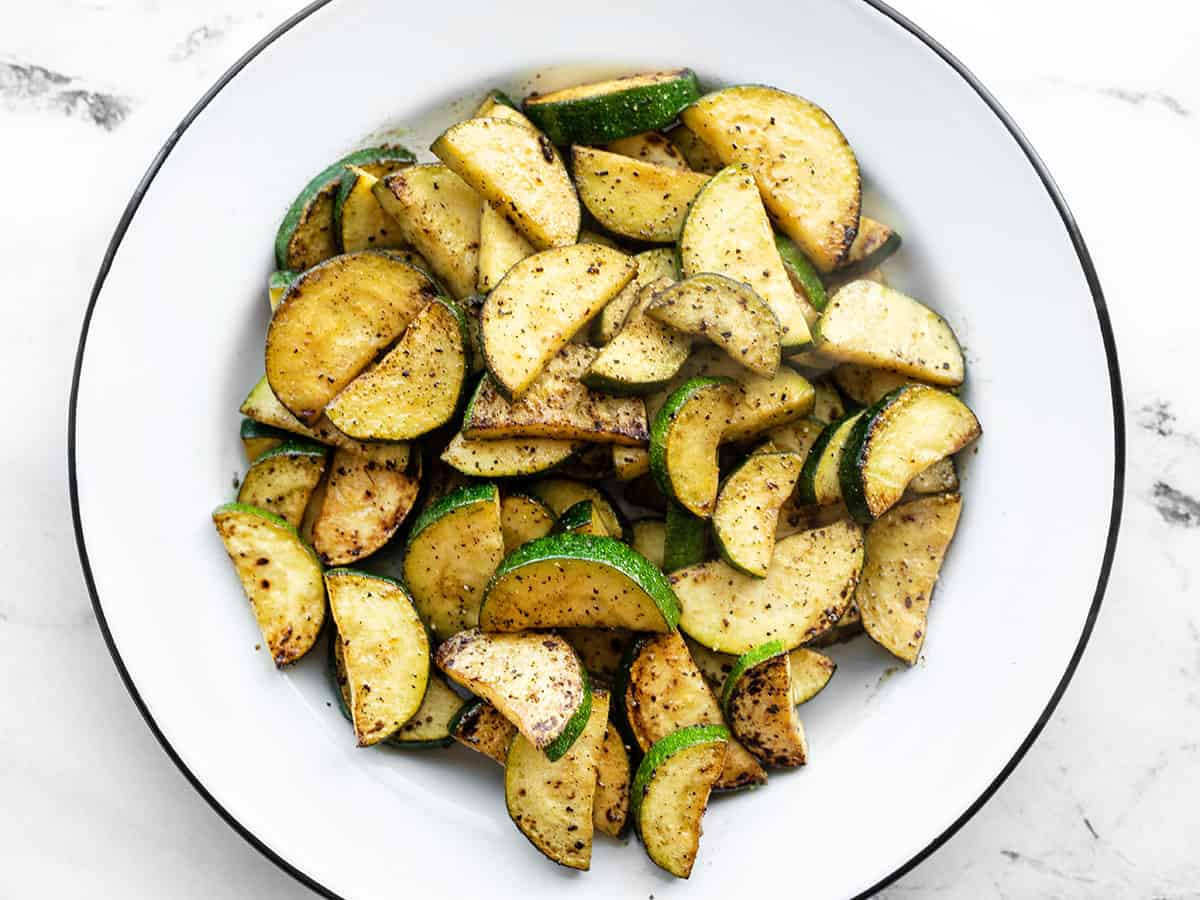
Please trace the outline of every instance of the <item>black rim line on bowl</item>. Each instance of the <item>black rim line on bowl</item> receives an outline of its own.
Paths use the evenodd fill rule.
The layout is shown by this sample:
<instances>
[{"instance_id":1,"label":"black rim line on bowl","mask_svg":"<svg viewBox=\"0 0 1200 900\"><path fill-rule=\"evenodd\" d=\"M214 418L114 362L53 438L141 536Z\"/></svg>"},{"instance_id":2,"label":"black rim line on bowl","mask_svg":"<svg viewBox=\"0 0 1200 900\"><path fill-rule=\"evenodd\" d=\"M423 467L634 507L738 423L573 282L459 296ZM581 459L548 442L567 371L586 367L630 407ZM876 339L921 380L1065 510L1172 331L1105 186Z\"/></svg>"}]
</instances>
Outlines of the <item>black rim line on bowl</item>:
<instances>
[{"instance_id":1,"label":"black rim line on bowl","mask_svg":"<svg viewBox=\"0 0 1200 900\"><path fill-rule=\"evenodd\" d=\"M1116 549L1123 502L1125 466L1125 436L1122 386L1111 322L1096 270L1074 217L1043 162L1009 114L964 64L912 21L879 0L861 0L919 40L964 79L1005 126L1026 157L1051 198L1068 233L1092 295L1108 365L1114 426L1114 475L1109 527L1093 600L1077 644L1066 669L1035 725L1006 765L981 794L952 823L906 863L853 899L862 900L896 881L934 853L986 804L1023 758L1050 719L1076 669L1090 637L1101 606ZM316 893L335 900L343 899L289 862L239 822L212 796L166 739L138 691L116 647L98 595L87 552L79 507L76 458L77 403L86 342L95 306L114 259L129 226L152 182L184 132L220 91L269 45L331 0L316 0L280 24L236 61L195 104L157 152L121 216L102 261L86 308L75 360L69 402L68 429L68 477L74 531L83 574L102 635L126 689L161 747L189 782L230 827L277 866Z\"/></svg>"}]
</instances>

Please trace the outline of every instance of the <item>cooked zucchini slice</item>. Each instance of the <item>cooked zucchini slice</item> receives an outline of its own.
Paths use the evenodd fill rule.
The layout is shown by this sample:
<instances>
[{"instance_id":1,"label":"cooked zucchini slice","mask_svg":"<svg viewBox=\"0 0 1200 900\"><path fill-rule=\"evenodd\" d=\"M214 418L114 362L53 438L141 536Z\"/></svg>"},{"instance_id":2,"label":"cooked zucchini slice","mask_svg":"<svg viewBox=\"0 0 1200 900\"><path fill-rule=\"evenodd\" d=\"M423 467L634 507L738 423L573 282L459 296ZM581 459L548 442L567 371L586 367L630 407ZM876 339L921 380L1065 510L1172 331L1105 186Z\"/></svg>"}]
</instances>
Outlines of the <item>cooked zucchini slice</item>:
<instances>
[{"instance_id":1,"label":"cooked zucchini slice","mask_svg":"<svg viewBox=\"0 0 1200 900\"><path fill-rule=\"evenodd\" d=\"M486 96L475 112L474 117L486 117L505 118L532 128L532 123L518 110L517 105L503 90L493 89Z\"/></svg>"},{"instance_id":2,"label":"cooked zucchini slice","mask_svg":"<svg viewBox=\"0 0 1200 900\"><path fill-rule=\"evenodd\" d=\"M309 426L318 420L327 404L405 330L416 315L437 295L437 289L425 274L413 267L377 250L337 257L304 273L293 283L270 323L266 344L266 375L271 388L282 404Z\"/></svg>"},{"instance_id":3,"label":"cooked zucchini slice","mask_svg":"<svg viewBox=\"0 0 1200 900\"><path fill-rule=\"evenodd\" d=\"M268 281L268 295L269 303L272 313L277 308L284 294L299 273L289 270L278 270L270 274Z\"/></svg>"},{"instance_id":4,"label":"cooked zucchini slice","mask_svg":"<svg viewBox=\"0 0 1200 900\"><path fill-rule=\"evenodd\" d=\"M775 543L776 528L780 509L791 494L799 477L803 458L794 453L782 452L753 453L726 479L720 490L712 518L714 537L722 556L736 569L759 578L766 577Z\"/></svg>"},{"instance_id":5,"label":"cooked zucchini slice","mask_svg":"<svg viewBox=\"0 0 1200 900\"><path fill-rule=\"evenodd\" d=\"M897 372L850 363L839 365L832 370L831 376L838 389L853 402L865 407L870 406L892 391L911 383L920 383L914 379Z\"/></svg>"},{"instance_id":6,"label":"cooked zucchini slice","mask_svg":"<svg viewBox=\"0 0 1200 900\"><path fill-rule=\"evenodd\" d=\"M957 386L963 382L965 366L962 351L952 330L946 321L921 303L895 290L871 281L859 280L845 285L832 296L816 327L817 349L824 355L837 360L888 369L939 386Z\"/></svg>"},{"instance_id":7,"label":"cooked zucchini slice","mask_svg":"<svg viewBox=\"0 0 1200 900\"><path fill-rule=\"evenodd\" d=\"M376 177L411 164L415 159L409 151L399 145L359 150L344 157L323 170L311 180L294 200L278 230L275 241L275 254L279 269L304 271L338 253L333 228L333 213L336 195L347 165L356 165Z\"/></svg>"},{"instance_id":8,"label":"cooked zucchini slice","mask_svg":"<svg viewBox=\"0 0 1200 900\"><path fill-rule=\"evenodd\" d=\"M579 201L563 161L547 137L521 124L503 118L474 118L452 126L431 145L432 152L496 209L503 210L504 216L539 250L572 245L577 241L581 219Z\"/></svg>"},{"instance_id":9,"label":"cooked zucchini slice","mask_svg":"<svg viewBox=\"0 0 1200 900\"><path fill-rule=\"evenodd\" d=\"M923 385L907 385L886 396L863 413L848 436L839 469L842 495L851 514L862 523L880 516L900 499L912 478L940 460L957 452L981 435L981 427L974 413L953 394Z\"/></svg>"},{"instance_id":10,"label":"cooked zucchini slice","mask_svg":"<svg viewBox=\"0 0 1200 900\"><path fill-rule=\"evenodd\" d=\"M515 264L535 252L533 245L489 203L484 199L481 208L477 286L480 292L486 293L492 290Z\"/></svg>"},{"instance_id":11,"label":"cooked zucchini slice","mask_svg":"<svg viewBox=\"0 0 1200 900\"><path fill-rule=\"evenodd\" d=\"M580 379L593 363L598 351L582 345L568 344L549 360L544 370L515 403L506 399L494 377L482 378L465 414L462 433L468 439L492 439L518 437L534 437L622 444L633 446L644 444L649 438L644 403L636 397L618 397L590 390Z\"/></svg>"},{"instance_id":12,"label":"cooked zucchini slice","mask_svg":"<svg viewBox=\"0 0 1200 900\"><path fill-rule=\"evenodd\" d=\"M680 623L682 630L704 646L723 652L740 654L771 640L778 640L789 650L816 637L836 623L852 600L863 558L862 530L852 522L840 521L826 527L799 533L778 541L765 580L741 574L722 561L707 562L673 573L669 578L680 599L683 611Z\"/></svg>"},{"instance_id":13,"label":"cooked zucchini slice","mask_svg":"<svg viewBox=\"0 0 1200 900\"><path fill-rule=\"evenodd\" d=\"M598 764L608 725L609 696L605 690L594 691L587 725L569 750L555 757L549 756L519 733L510 744L505 761L505 798L509 817L534 846L550 859L566 867L582 870L589 870L594 829L593 809L598 781Z\"/></svg>"},{"instance_id":14,"label":"cooked zucchini slice","mask_svg":"<svg viewBox=\"0 0 1200 900\"><path fill-rule=\"evenodd\" d=\"M611 300L604 307L594 321L591 337L594 343L601 346L610 342L620 331L630 313L637 304L642 288L661 279L677 280L679 276L677 255L674 248L656 248L637 254L634 258L638 267L636 276Z\"/></svg>"},{"instance_id":15,"label":"cooked zucchini slice","mask_svg":"<svg viewBox=\"0 0 1200 900\"><path fill-rule=\"evenodd\" d=\"M668 132L668 137L672 144L677 148L693 171L714 174L724 166L719 156L693 132L685 125L680 123Z\"/></svg>"},{"instance_id":16,"label":"cooked zucchini slice","mask_svg":"<svg viewBox=\"0 0 1200 900\"><path fill-rule=\"evenodd\" d=\"M631 816L651 860L671 874L681 878L689 878L699 847L701 821L714 783L722 771L730 732L722 725L691 725L664 737L647 752L639 765L631 791Z\"/></svg>"},{"instance_id":17,"label":"cooked zucchini slice","mask_svg":"<svg viewBox=\"0 0 1200 900\"><path fill-rule=\"evenodd\" d=\"M687 359L691 346L691 338L645 314L661 291L671 284L666 278L643 286L634 309L630 311L622 328L599 352L582 376L582 381L592 389L617 394L642 394L661 389L678 371Z\"/></svg>"},{"instance_id":18,"label":"cooked zucchini slice","mask_svg":"<svg viewBox=\"0 0 1200 900\"><path fill-rule=\"evenodd\" d=\"M797 487L797 500L804 504L825 506L841 503L843 499L840 478L840 465L847 441L855 424L862 415L861 411L829 424L815 441L805 459Z\"/></svg>"},{"instance_id":19,"label":"cooked zucchini slice","mask_svg":"<svg viewBox=\"0 0 1200 900\"><path fill-rule=\"evenodd\" d=\"M829 683L837 667L833 659L807 647L799 647L789 652L791 671L791 701L793 705L800 705L812 699ZM717 695L721 695L726 679L740 657L734 655L712 651L689 638L685 640L693 659Z\"/></svg>"},{"instance_id":20,"label":"cooked zucchini slice","mask_svg":"<svg viewBox=\"0 0 1200 900\"><path fill-rule=\"evenodd\" d=\"M529 488L532 493L546 503L559 516L568 508L581 500L590 499L599 510L606 532L614 538L624 538L626 534L626 526L621 511L602 489L586 485L569 479L547 478L533 483Z\"/></svg>"},{"instance_id":21,"label":"cooked zucchini slice","mask_svg":"<svg viewBox=\"0 0 1200 900\"><path fill-rule=\"evenodd\" d=\"M959 487L959 481L953 457L946 457L914 476L907 486L908 493L923 495L957 491Z\"/></svg>"},{"instance_id":22,"label":"cooked zucchini slice","mask_svg":"<svg viewBox=\"0 0 1200 900\"><path fill-rule=\"evenodd\" d=\"M634 739L643 752L648 752L655 743L685 725L724 725L719 702L693 660L681 635L674 633L638 639L626 654L618 684L620 691L616 698ZM720 789L734 789L766 782L766 772L738 741L731 740L721 774L714 786Z\"/></svg>"},{"instance_id":23,"label":"cooked zucchini slice","mask_svg":"<svg viewBox=\"0 0 1200 900\"><path fill-rule=\"evenodd\" d=\"M706 175L637 159L588 147L575 146L572 151L573 170L580 199L597 222L612 233L637 240L659 243L672 243L678 240L691 203L710 177Z\"/></svg>"},{"instance_id":24,"label":"cooked zucchini slice","mask_svg":"<svg viewBox=\"0 0 1200 900\"><path fill-rule=\"evenodd\" d=\"M280 518L264 510L238 503L231 503L218 507L213 514L213 521L237 573L275 665L281 667L300 658L313 646L324 622L325 610L325 592L320 561L293 528Z\"/></svg>"},{"instance_id":25,"label":"cooked zucchini slice","mask_svg":"<svg viewBox=\"0 0 1200 900\"><path fill-rule=\"evenodd\" d=\"M455 299L464 299L476 289L480 238L480 199L472 189L447 167L437 164L415 165L386 177L374 186L374 193L383 210L396 222L404 239L426 259L434 274L446 287Z\"/></svg>"},{"instance_id":26,"label":"cooked zucchini slice","mask_svg":"<svg viewBox=\"0 0 1200 900\"><path fill-rule=\"evenodd\" d=\"M858 277L876 269L901 247L901 236L886 225L866 216L860 216L859 225L855 238L844 260L837 270L838 277Z\"/></svg>"},{"instance_id":27,"label":"cooked zucchini slice","mask_svg":"<svg viewBox=\"0 0 1200 900\"><path fill-rule=\"evenodd\" d=\"M389 454L386 444L369 455L341 449L336 450L329 466L329 474L320 505L312 525L313 546L327 565L346 565L367 557L384 546L411 512L419 492L419 476L406 473L410 455L406 445L392 445L395 449Z\"/></svg>"},{"instance_id":28,"label":"cooked zucchini slice","mask_svg":"<svg viewBox=\"0 0 1200 900\"><path fill-rule=\"evenodd\" d=\"M450 724L449 731L453 739L467 747L480 753L498 763L505 765L508 748L517 732L515 726L491 704L478 698L473 698L465 703Z\"/></svg>"},{"instance_id":29,"label":"cooked zucchini slice","mask_svg":"<svg viewBox=\"0 0 1200 900\"><path fill-rule=\"evenodd\" d=\"M552 533L571 533L600 536L608 536L598 511L592 500L581 500L570 507L559 516Z\"/></svg>"},{"instance_id":30,"label":"cooked zucchini slice","mask_svg":"<svg viewBox=\"0 0 1200 900\"><path fill-rule=\"evenodd\" d=\"M333 569L324 574L332 614L337 626L349 688L352 719L360 746L370 746L388 738L412 718L422 704L429 683L430 651L428 635L402 585L387 578L346 569Z\"/></svg>"},{"instance_id":31,"label":"cooked zucchini slice","mask_svg":"<svg viewBox=\"0 0 1200 900\"><path fill-rule=\"evenodd\" d=\"M611 445L613 476L620 481L629 481L649 472L650 467L648 450L644 447L626 447L618 445Z\"/></svg>"},{"instance_id":32,"label":"cooked zucchini slice","mask_svg":"<svg viewBox=\"0 0 1200 900\"><path fill-rule=\"evenodd\" d=\"M733 86L707 95L680 114L684 124L717 153L726 164L746 164L751 168L765 203L780 227L821 271L829 272L844 260L855 237L859 219L862 185L857 160L844 135L823 109L799 97L764 85Z\"/></svg>"},{"instance_id":33,"label":"cooked zucchini slice","mask_svg":"<svg viewBox=\"0 0 1200 900\"><path fill-rule=\"evenodd\" d=\"M360 452L369 453L381 445L354 440L340 432L326 417L322 416L311 427L298 420L277 398L264 376L251 390L240 407L240 412L259 425L308 438L329 445Z\"/></svg>"},{"instance_id":34,"label":"cooked zucchini slice","mask_svg":"<svg viewBox=\"0 0 1200 900\"><path fill-rule=\"evenodd\" d=\"M341 253L351 253L369 249L401 248L406 245L397 224L380 205L373 191L374 186L380 179L358 166L347 166L336 195L333 213L333 223L335 238Z\"/></svg>"},{"instance_id":35,"label":"cooked zucchini slice","mask_svg":"<svg viewBox=\"0 0 1200 900\"><path fill-rule=\"evenodd\" d=\"M809 451L824 429L825 423L818 421L814 418L805 418L772 430L767 435L772 444L781 452L790 452L799 455L802 460L807 458Z\"/></svg>"},{"instance_id":36,"label":"cooked zucchini slice","mask_svg":"<svg viewBox=\"0 0 1200 900\"><path fill-rule=\"evenodd\" d=\"M573 646L590 675L598 676L610 684L617 677L625 648L632 636L632 632L624 629L572 628L559 629L560 634Z\"/></svg>"},{"instance_id":37,"label":"cooked zucchini slice","mask_svg":"<svg viewBox=\"0 0 1200 900\"><path fill-rule=\"evenodd\" d=\"M467 485L447 494L424 511L413 525L406 544L404 562L404 579L413 595L415 605L437 638L441 639L477 625L480 603L485 585L504 555L504 541L501 525L499 491L492 483Z\"/></svg>"},{"instance_id":38,"label":"cooked zucchini slice","mask_svg":"<svg viewBox=\"0 0 1200 900\"><path fill-rule=\"evenodd\" d=\"M665 529L661 568L666 574L703 561L706 555L708 530L706 520L694 515L674 501L668 500L666 506Z\"/></svg>"},{"instance_id":39,"label":"cooked zucchini slice","mask_svg":"<svg viewBox=\"0 0 1200 900\"><path fill-rule=\"evenodd\" d=\"M243 418L239 432L247 462L252 463L261 455L292 439L290 434L280 429L260 423L250 418Z\"/></svg>"},{"instance_id":40,"label":"cooked zucchini slice","mask_svg":"<svg viewBox=\"0 0 1200 900\"><path fill-rule=\"evenodd\" d=\"M924 643L930 602L946 551L955 533L963 502L960 494L943 494L926 497L894 507L868 527L866 537L866 561L856 595L864 629L873 640L910 666L916 663Z\"/></svg>"},{"instance_id":41,"label":"cooked zucchini slice","mask_svg":"<svg viewBox=\"0 0 1200 900\"><path fill-rule=\"evenodd\" d=\"M289 440L259 456L250 467L239 489L238 502L266 510L277 515L294 528L298 528L303 518L305 508L324 472L329 450L321 446Z\"/></svg>"},{"instance_id":42,"label":"cooked zucchini slice","mask_svg":"<svg viewBox=\"0 0 1200 900\"><path fill-rule=\"evenodd\" d=\"M810 642L809 646L825 648L846 642L863 633L861 617L856 603L852 602L845 612L831 629Z\"/></svg>"},{"instance_id":43,"label":"cooked zucchini slice","mask_svg":"<svg viewBox=\"0 0 1200 900\"><path fill-rule=\"evenodd\" d=\"M779 641L771 641L747 652L738 658L725 682L722 694L722 707L731 730L751 752L768 765L776 767L794 767L807 763L807 745L802 724L796 713L792 699L791 659Z\"/></svg>"},{"instance_id":44,"label":"cooked zucchini slice","mask_svg":"<svg viewBox=\"0 0 1200 900\"><path fill-rule=\"evenodd\" d=\"M701 336L721 348L738 364L762 377L771 378L779 368L781 332L778 319L767 305L748 285L717 274L702 273L656 291L646 310L646 315L682 332Z\"/></svg>"},{"instance_id":45,"label":"cooked zucchini slice","mask_svg":"<svg viewBox=\"0 0 1200 900\"><path fill-rule=\"evenodd\" d=\"M504 559L487 585L479 615L480 627L488 631L518 631L534 628L582 627L597 628L625 628L637 631L665 632L674 629L679 617L679 606L662 573L633 549L614 538L571 533L552 534L523 545Z\"/></svg>"},{"instance_id":46,"label":"cooked zucchini slice","mask_svg":"<svg viewBox=\"0 0 1200 900\"><path fill-rule=\"evenodd\" d=\"M596 830L615 838L620 837L626 826L628 819L632 773L629 755L616 728L609 722L597 755L596 789L593 806L593 822Z\"/></svg>"},{"instance_id":47,"label":"cooked zucchini slice","mask_svg":"<svg viewBox=\"0 0 1200 900\"><path fill-rule=\"evenodd\" d=\"M787 236L776 234L775 239L776 247L794 289L803 295L813 312L805 317L811 327L815 320L813 314L818 313L826 306L828 298L820 276L812 264L798 247Z\"/></svg>"},{"instance_id":48,"label":"cooked zucchini slice","mask_svg":"<svg viewBox=\"0 0 1200 900\"><path fill-rule=\"evenodd\" d=\"M500 510L501 528L505 556L520 546L550 533L554 526L556 518L552 510L541 500L527 493L509 492L502 497Z\"/></svg>"},{"instance_id":49,"label":"cooked zucchini slice","mask_svg":"<svg viewBox=\"0 0 1200 900\"><path fill-rule=\"evenodd\" d=\"M663 569L666 528L665 520L658 518L644 518L633 523L631 543L634 549L657 567Z\"/></svg>"},{"instance_id":50,"label":"cooked zucchini slice","mask_svg":"<svg viewBox=\"0 0 1200 900\"><path fill-rule=\"evenodd\" d=\"M583 244L544 251L529 257L514 266L486 300L481 313L481 334L488 368L500 388L512 399L519 399L558 352L586 323L636 275L637 262L619 251L594 244Z\"/></svg>"},{"instance_id":51,"label":"cooked zucchini slice","mask_svg":"<svg viewBox=\"0 0 1200 900\"><path fill-rule=\"evenodd\" d=\"M438 647L435 658L438 666L456 683L489 702L514 724L520 734L553 761L561 758L586 728L593 707L592 694L586 671L575 652L563 638L548 633L489 634L472 629L455 633Z\"/></svg>"},{"instance_id":52,"label":"cooked zucchini slice","mask_svg":"<svg viewBox=\"0 0 1200 900\"><path fill-rule=\"evenodd\" d=\"M481 478L497 478L534 475L555 468L572 457L584 446L581 442L536 438L518 438L495 440L473 440L465 438L457 433L440 457L446 463L465 475Z\"/></svg>"},{"instance_id":53,"label":"cooked zucchini slice","mask_svg":"<svg viewBox=\"0 0 1200 900\"><path fill-rule=\"evenodd\" d=\"M823 423L832 423L846 416L846 408L842 398L838 393L837 389L823 380L811 382L814 390L814 400L811 414L813 418Z\"/></svg>"},{"instance_id":54,"label":"cooked zucchini slice","mask_svg":"<svg viewBox=\"0 0 1200 900\"><path fill-rule=\"evenodd\" d=\"M599 481L613 477L612 457L612 449L620 445L600 443L588 443L580 451L557 470L565 477L574 479L590 481Z\"/></svg>"},{"instance_id":55,"label":"cooked zucchini slice","mask_svg":"<svg viewBox=\"0 0 1200 900\"><path fill-rule=\"evenodd\" d=\"M352 381L326 407L326 416L342 432L359 439L401 441L419 437L445 424L455 412L468 372L469 334L464 316L452 301L438 296L417 314L399 341L375 367Z\"/></svg>"},{"instance_id":56,"label":"cooked zucchini slice","mask_svg":"<svg viewBox=\"0 0 1200 900\"><path fill-rule=\"evenodd\" d=\"M677 70L640 74L567 88L544 94L532 94L523 103L524 113L557 145L606 143L643 132L657 130L671 124L682 109L700 97L696 75L689 68Z\"/></svg>"},{"instance_id":57,"label":"cooked zucchini slice","mask_svg":"<svg viewBox=\"0 0 1200 900\"><path fill-rule=\"evenodd\" d=\"M711 516L718 490L717 449L735 406L736 387L731 379L697 377L686 382L671 394L654 419L650 442L651 470L662 492L701 519Z\"/></svg>"},{"instance_id":58,"label":"cooked zucchini slice","mask_svg":"<svg viewBox=\"0 0 1200 900\"><path fill-rule=\"evenodd\" d=\"M610 142L603 148L609 152L637 159L645 162L686 171L690 168L681 151L663 133L656 131L648 131Z\"/></svg>"},{"instance_id":59,"label":"cooked zucchini slice","mask_svg":"<svg viewBox=\"0 0 1200 900\"><path fill-rule=\"evenodd\" d=\"M679 251L683 276L688 277L702 273L717 273L749 285L775 314L780 328L781 344L785 353L792 353L809 345L812 340L802 306L793 288L775 243L771 226L753 177L746 166L729 166L713 177L696 196L687 215L679 241Z\"/></svg>"}]
</instances>

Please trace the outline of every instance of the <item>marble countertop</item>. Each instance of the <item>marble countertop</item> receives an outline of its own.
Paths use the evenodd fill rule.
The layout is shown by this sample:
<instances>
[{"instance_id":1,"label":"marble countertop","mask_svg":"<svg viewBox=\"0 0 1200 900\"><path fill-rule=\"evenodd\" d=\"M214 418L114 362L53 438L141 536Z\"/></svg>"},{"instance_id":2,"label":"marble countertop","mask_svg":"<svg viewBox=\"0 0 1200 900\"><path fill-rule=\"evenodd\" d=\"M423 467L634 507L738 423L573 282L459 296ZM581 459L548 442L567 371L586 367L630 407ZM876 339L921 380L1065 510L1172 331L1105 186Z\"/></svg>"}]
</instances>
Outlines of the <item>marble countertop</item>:
<instances>
[{"instance_id":1,"label":"marble countertop","mask_svg":"<svg viewBox=\"0 0 1200 900\"><path fill-rule=\"evenodd\" d=\"M1133 14L1083 0L900 0L895 5L963 59L1012 113L1057 178L1089 244L1107 295L1124 373L1128 422L1128 463L1124 525L1106 600L1087 654L1050 724L1014 774L953 840L882 895L888 897L1200 898L1200 602L1200 407L1193 383L1200 308L1188 274L1193 252L1190 212L1200 194L1200 9L1174 0L1143 0ZM76 561L65 470L66 401L79 326L95 272L121 210L155 151L185 111L228 65L294 8L294 0L46 0L37 4L6 4L0 36L0 170L8 173L0 232L0 293L11 318L9 346L0 358L11 423L0 440L8 470L0 545L11 564L0 600L0 803L0 895L61 897L83 887L94 897L303 897L305 890L251 848L218 818L171 764L129 700L101 638ZM1014 308L1023 303L1020 271L999 267L996 276L1012 279Z\"/></svg>"}]
</instances>

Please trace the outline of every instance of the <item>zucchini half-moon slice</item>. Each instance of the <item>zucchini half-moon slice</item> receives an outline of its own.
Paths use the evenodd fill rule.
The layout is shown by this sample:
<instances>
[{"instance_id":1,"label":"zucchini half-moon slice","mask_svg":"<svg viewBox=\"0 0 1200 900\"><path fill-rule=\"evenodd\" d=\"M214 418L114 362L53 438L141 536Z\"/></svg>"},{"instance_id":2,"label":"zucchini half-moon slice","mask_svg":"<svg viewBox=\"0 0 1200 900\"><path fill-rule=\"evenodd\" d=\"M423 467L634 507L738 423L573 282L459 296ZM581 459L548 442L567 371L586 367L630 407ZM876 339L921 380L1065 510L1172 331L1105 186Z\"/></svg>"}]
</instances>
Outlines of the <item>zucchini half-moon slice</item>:
<instances>
[{"instance_id":1,"label":"zucchini half-moon slice","mask_svg":"<svg viewBox=\"0 0 1200 900\"><path fill-rule=\"evenodd\" d=\"M768 765L778 767L793 767L805 764L809 752L802 724L795 712L792 696L791 657L777 640L750 650L738 658L724 684L722 695L722 706L731 730L756 756Z\"/></svg>"}]
</instances>

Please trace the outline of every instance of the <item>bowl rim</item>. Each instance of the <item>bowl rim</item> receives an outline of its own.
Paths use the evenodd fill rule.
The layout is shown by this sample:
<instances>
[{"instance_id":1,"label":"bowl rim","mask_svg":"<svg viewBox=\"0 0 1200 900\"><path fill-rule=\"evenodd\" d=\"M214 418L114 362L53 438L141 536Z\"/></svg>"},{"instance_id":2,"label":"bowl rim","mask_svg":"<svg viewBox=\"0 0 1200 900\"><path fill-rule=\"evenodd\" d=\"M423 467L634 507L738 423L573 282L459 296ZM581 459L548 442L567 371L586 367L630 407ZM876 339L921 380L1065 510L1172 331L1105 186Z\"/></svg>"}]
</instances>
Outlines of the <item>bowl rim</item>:
<instances>
[{"instance_id":1,"label":"bowl rim","mask_svg":"<svg viewBox=\"0 0 1200 900\"><path fill-rule=\"evenodd\" d=\"M940 848L987 803L1015 769L1048 723L1074 674L1090 638L1101 607L1117 544L1123 504L1125 469L1125 432L1123 392L1114 334L1098 275L1080 230L1053 177L1013 118L972 72L948 50L915 23L880 0L860 0L921 42L965 81L1004 125L1041 181L1065 226L1092 296L1107 363L1113 417L1114 453L1113 486L1107 535L1093 599L1071 658L1051 697L1015 753L983 791L953 822L906 862L853 899L864 900L901 878ZM274 851L223 807L189 768L163 734L137 688L115 644L104 613L91 568L82 525L77 478L76 443L77 407L85 348L94 311L111 266L135 214L158 173L184 132L224 87L260 53L299 23L334 0L315 0L279 24L234 62L190 109L156 153L122 213L102 259L84 315L73 368L68 409L67 453L69 492L74 533L82 571L100 631L125 688L160 746L195 790L230 827L271 862L318 895L336 900L344 899Z\"/></svg>"}]
</instances>

